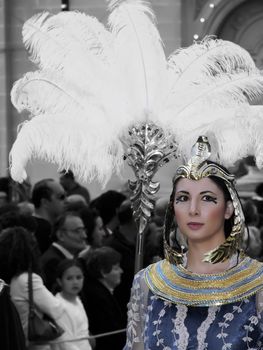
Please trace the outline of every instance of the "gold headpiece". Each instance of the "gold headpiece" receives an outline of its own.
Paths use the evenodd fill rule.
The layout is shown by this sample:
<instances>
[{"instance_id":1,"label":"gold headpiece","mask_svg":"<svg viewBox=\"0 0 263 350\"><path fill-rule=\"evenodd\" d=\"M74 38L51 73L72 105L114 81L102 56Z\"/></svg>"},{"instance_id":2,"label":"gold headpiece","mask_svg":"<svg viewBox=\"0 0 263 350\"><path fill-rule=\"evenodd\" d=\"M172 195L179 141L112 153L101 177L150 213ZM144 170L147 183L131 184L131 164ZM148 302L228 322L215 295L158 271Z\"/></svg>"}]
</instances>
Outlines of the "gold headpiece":
<instances>
[{"instance_id":1,"label":"gold headpiece","mask_svg":"<svg viewBox=\"0 0 263 350\"><path fill-rule=\"evenodd\" d=\"M174 185L179 178L185 178L195 180L199 180L208 177L217 177L222 179L225 183L230 195L234 208L234 220L231 232L223 244L222 244L215 249L205 254L204 261L212 263L222 262L232 256L236 251L241 250L240 246L242 235L244 231L244 217L240 201L234 185L235 181L234 175L230 174L218 164L215 163L208 160L211 154L211 148L206 136L200 136L191 151L191 157L187 164L178 167L173 181ZM168 244L166 238L164 244L166 257L170 262L178 264L182 262L183 253L173 249ZM167 215L166 224L171 228L171 210L173 206L174 198L174 190L173 190ZM165 233L167 233L167 226L165 229Z\"/></svg>"}]
</instances>

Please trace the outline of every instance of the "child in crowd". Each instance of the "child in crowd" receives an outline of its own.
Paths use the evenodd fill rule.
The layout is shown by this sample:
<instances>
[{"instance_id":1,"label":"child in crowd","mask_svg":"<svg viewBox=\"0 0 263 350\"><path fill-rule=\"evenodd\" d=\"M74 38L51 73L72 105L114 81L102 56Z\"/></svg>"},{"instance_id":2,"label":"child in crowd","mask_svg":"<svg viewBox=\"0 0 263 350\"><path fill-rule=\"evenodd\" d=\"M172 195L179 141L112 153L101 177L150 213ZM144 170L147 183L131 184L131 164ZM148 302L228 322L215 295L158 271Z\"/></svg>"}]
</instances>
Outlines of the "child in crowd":
<instances>
[{"instance_id":1,"label":"child in crowd","mask_svg":"<svg viewBox=\"0 0 263 350\"><path fill-rule=\"evenodd\" d=\"M89 331L88 318L78 295L82 289L84 277L81 265L78 261L71 259L65 259L58 265L57 272L57 282L61 289L61 292L57 293L56 297L61 301L65 309L64 317L60 318L60 326L66 331L63 335L51 344L51 350L91 350L92 348L88 339L89 335Z\"/></svg>"}]
</instances>

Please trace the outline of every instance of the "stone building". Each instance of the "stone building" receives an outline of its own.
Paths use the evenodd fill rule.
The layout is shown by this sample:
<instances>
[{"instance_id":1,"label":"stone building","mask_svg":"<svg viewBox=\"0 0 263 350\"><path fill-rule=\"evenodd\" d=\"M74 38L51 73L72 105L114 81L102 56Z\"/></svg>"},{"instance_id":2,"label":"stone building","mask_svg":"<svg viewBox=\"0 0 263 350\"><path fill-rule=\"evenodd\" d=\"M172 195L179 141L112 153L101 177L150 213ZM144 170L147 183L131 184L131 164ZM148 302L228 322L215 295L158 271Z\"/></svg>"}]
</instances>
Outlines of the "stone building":
<instances>
[{"instance_id":1,"label":"stone building","mask_svg":"<svg viewBox=\"0 0 263 350\"><path fill-rule=\"evenodd\" d=\"M151 0L158 21L158 25L165 47L165 51L168 56L174 49L191 44L194 39L201 39L206 35L215 35L221 38L233 41L241 45L250 52L258 66L263 68L263 0ZM35 13L45 10L55 13L61 11L63 4L68 4L70 10L78 10L96 16L100 21L105 22L107 17L106 0L0 0L0 176L8 176L8 154L11 146L16 136L17 125L27 118L25 114L18 114L11 104L10 99L10 90L14 81L21 77L23 73L33 69L21 40L21 32L22 24ZM46 176L56 177L56 167L41 162L33 162L28 168L28 173L32 183ZM93 196L101 190L97 183L87 184ZM117 188L120 184L117 179L113 179L108 186ZM162 171L159 177L167 177ZM165 185L162 190L165 192Z\"/></svg>"}]
</instances>

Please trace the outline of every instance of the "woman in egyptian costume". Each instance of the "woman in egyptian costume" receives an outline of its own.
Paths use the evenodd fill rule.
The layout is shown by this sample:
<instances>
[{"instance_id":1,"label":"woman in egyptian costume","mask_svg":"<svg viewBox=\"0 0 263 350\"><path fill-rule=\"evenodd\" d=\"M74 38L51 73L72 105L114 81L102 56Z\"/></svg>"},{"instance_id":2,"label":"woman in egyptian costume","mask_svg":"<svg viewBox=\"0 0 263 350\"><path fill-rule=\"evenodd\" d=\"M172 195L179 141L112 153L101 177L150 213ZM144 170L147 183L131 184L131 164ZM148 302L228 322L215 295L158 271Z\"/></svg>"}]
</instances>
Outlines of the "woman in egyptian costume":
<instances>
[{"instance_id":1,"label":"woman in egyptian costume","mask_svg":"<svg viewBox=\"0 0 263 350\"><path fill-rule=\"evenodd\" d=\"M162 43L149 2L141 0L107 0L110 13L107 27L91 16L77 12L64 12L56 14L40 13L27 20L23 28L23 41L37 70L26 74L14 84L11 94L12 103L19 112L26 110L30 113L30 119L22 123L10 154L10 173L14 181L23 182L26 178L26 164L34 157L58 164L60 170L71 169L81 181L97 179L105 184L113 173L120 173L125 159L134 172L135 180L129 182L132 193L131 199L139 233L137 256L141 259L143 236L154 206L154 198L160 186L153 178L159 168L175 157L179 166L175 174L172 192L164 226L165 259L142 270L135 277L129 305L126 350L243 349L263 349L261 316L262 302L262 265L246 256L241 249L245 227L242 209L234 185L234 177L223 168L233 166L240 159L253 155L259 168L263 166L263 108L250 103L263 95L263 77L248 52L236 44L208 36L186 48L177 49L166 59ZM175 234L185 236L187 249L174 242L171 247L168 240ZM190 216L189 207L196 205L196 214L184 224L184 218ZM214 210L219 212L212 216Z\"/></svg>"},{"instance_id":2,"label":"woman in egyptian costume","mask_svg":"<svg viewBox=\"0 0 263 350\"><path fill-rule=\"evenodd\" d=\"M262 311L263 307L263 264L245 255L241 248L242 239L245 229L242 207L234 185L234 175L230 174L225 168L209 159L211 153L208 138L199 137L193 148L190 160L184 165L178 167L173 180L173 188L166 216L164 232L165 259L149 266L135 276L129 305L126 349L181 349L263 349ZM168 243L170 234L177 229L187 238L187 250L176 241L172 248ZM186 219L182 219L182 211Z\"/></svg>"}]
</instances>

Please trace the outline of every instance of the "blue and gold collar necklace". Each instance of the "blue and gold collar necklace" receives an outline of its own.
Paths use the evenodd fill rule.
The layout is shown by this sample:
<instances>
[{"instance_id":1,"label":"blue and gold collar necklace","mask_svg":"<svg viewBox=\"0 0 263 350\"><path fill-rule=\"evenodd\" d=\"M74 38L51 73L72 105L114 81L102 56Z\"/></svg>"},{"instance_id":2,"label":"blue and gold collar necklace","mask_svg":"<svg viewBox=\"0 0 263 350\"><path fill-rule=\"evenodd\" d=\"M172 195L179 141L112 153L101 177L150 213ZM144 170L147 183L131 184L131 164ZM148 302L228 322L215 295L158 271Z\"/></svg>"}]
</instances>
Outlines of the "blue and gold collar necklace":
<instances>
[{"instance_id":1,"label":"blue and gold collar necklace","mask_svg":"<svg viewBox=\"0 0 263 350\"><path fill-rule=\"evenodd\" d=\"M174 265L165 260L156 263L149 266L145 269L145 277L147 285L152 292L160 298L173 303L182 304L190 306L203 306L222 305L242 300L254 294L263 288L263 264L246 256L235 266L222 273L210 274L197 274L189 271L181 265Z\"/></svg>"}]
</instances>

